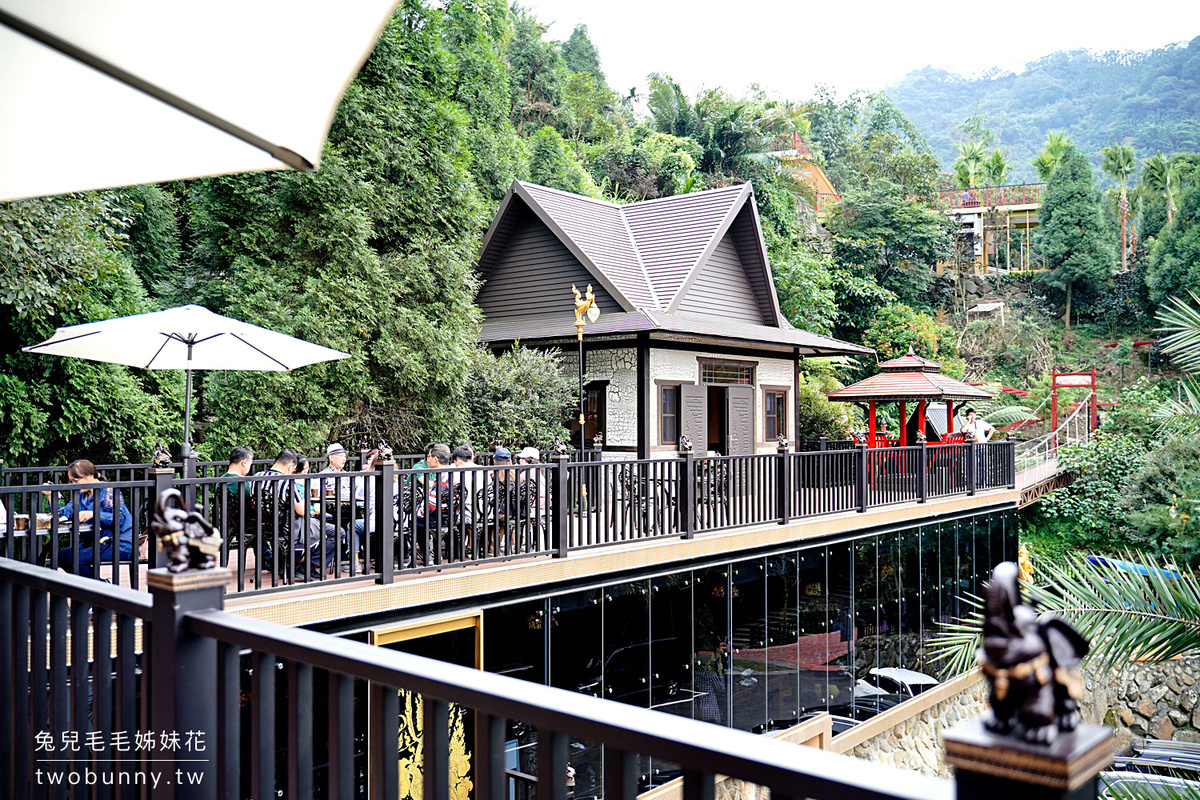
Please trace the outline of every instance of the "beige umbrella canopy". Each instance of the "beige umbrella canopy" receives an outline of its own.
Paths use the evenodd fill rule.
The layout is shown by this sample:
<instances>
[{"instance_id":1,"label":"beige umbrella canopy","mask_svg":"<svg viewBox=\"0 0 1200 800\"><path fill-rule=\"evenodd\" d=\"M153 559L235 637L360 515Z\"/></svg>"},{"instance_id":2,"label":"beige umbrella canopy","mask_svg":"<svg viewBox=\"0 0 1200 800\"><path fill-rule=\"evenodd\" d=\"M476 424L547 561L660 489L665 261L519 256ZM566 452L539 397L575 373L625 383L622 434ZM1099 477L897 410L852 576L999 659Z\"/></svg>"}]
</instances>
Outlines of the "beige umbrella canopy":
<instances>
[{"instance_id":1,"label":"beige umbrella canopy","mask_svg":"<svg viewBox=\"0 0 1200 800\"><path fill-rule=\"evenodd\" d=\"M322 0L207 0L203 3L181 3L168 0L0 0L0 201L219 174L285 168L316 169L334 112L345 90L371 51L398 0L356 0L344 4Z\"/></svg>"},{"instance_id":2,"label":"beige umbrella canopy","mask_svg":"<svg viewBox=\"0 0 1200 800\"><path fill-rule=\"evenodd\" d=\"M58 328L49 340L22 348L24 352L72 357L150 369L182 370L186 372L184 455L190 454L191 375L192 369L254 371L288 371L311 364L347 358L349 354L211 312L201 306L190 305L160 311Z\"/></svg>"}]
</instances>

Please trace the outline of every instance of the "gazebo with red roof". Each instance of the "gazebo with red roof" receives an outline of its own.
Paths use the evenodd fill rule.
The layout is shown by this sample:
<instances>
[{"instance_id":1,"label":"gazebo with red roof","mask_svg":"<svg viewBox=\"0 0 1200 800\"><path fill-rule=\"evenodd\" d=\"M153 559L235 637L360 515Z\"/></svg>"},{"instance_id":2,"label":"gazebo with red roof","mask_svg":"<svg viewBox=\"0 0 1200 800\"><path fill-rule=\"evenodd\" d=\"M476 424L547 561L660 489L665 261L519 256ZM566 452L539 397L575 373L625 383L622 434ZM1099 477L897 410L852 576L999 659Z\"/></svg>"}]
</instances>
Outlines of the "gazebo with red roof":
<instances>
[{"instance_id":1,"label":"gazebo with red roof","mask_svg":"<svg viewBox=\"0 0 1200 800\"><path fill-rule=\"evenodd\" d=\"M941 364L915 354L910 346L907 355L879 364L879 373L852 385L830 393L827 399L839 402L866 402L868 406L868 444L872 447L880 447L888 444L885 438L877 436L876 408L878 403L898 402L901 425L899 444L904 447L909 443L906 404L914 401L917 405L915 431L926 432L926 407L931 402L945 401L947 414L946 437L954 433L954 401L977 401L991 399L992 393L941 374Z\"/></svg>"}]
</instances>

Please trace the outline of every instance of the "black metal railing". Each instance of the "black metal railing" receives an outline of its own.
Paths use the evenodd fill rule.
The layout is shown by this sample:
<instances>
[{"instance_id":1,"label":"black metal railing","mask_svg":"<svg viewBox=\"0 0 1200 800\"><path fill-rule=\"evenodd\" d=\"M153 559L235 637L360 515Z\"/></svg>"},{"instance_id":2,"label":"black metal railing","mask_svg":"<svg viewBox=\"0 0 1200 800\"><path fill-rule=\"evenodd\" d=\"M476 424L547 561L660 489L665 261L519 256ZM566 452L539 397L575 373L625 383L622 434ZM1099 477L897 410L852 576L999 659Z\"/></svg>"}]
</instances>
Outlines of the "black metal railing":
<instances>
[{"instance_id":1,"label":"black metal railing","mask_svg":"<svg viewBox=\"0 0 1200 800\"><path fill-rule=\"evenodd\" d=\"M139 569L160 565L147 535L153 496L174 485L203 510L223 536L221 564L234 571L234 591L265 591L298 583L373 580L390 584L398 574L517 558L566 557L573 551L649 539L694 536L698 533L854 511L1015 486L1014 444L1001 442L844 449L840 443L821 442L823 450L736 456L697 456L689 452L677 458L607 461L554 457L547 463L400 470L392 460L378 464L376 469L295 475L258 474L247 477L201 474L181 478L176 468L146 469L139 479L107 481L96 485L15 483L0 487L0 556L139 586ZM133 547L104 549L80 515L85 493L94 489L109 497ZM103 562L98 568L83 569L92 560ZM36 469L12 474L37 475Z\"/></svg>"}]
</instances>

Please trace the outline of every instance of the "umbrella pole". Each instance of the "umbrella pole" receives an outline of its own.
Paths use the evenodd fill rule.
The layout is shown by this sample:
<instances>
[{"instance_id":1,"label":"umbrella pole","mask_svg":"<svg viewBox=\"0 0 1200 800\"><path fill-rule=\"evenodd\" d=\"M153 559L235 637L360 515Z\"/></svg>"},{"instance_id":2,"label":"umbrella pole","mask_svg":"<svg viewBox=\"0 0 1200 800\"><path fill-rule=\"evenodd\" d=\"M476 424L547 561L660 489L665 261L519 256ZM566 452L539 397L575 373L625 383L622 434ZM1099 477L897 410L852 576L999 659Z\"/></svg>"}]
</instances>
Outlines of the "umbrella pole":
<instances>
[{"instance_id":1,"label":"umbrella pole","mask_svg":"<svg viewBox=\"0 0 1200 800\"><path fill-rule=\"evenodd\" d=\"M192 377L190 364L186 370L185 407L185 427L181 453L182 457L186 459L191 455L190 426L191 409ZM189 344L189 361L190 363L191 347Z\"/></svg>"}]
</instances>

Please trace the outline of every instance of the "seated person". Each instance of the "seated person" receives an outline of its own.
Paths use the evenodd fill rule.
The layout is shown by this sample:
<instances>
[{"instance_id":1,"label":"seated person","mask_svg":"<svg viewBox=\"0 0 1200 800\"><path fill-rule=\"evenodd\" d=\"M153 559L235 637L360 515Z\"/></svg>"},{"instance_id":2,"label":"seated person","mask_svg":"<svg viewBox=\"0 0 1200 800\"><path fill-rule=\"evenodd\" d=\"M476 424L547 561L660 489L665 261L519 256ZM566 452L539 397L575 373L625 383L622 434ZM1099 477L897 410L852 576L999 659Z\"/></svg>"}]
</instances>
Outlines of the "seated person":
<instances>
[{"instance_id":1,"label":"seated person","mask_svg":"<svg viewBox=\"0 0 1200 800\"><path fill-rule=\"evenodd\" d=\"M79 493L77 519L81 526L78 557L79 575L90 578L96 577L95 572L98 563L111 562L115 544L120 559L126 561L133 556L132 515L119 493L109 489L94 487L103 480L91 461L82 459L69 464L66 477L71 484L85 486ZM69 496L57 511L60 522L69 522L76 516L76 505ZM73 572L74 554L72 546L58 551L58 565L67 572ZM90 532L81 528L86 522L91 524Z\"/></svg>"},{"instance_id":2,"label":"seated person","mask_svg":"<svg viewBox=\"0 0 1200 800\"><path fill-rule=\"evenodd\" d=\"M528 536L522 537L532 549L547 549L549 544L542 539L546 529L548 504L547 497L547 488L544 470L522 470L517 473L520 500L523 506ZM540 453L535 447L526 447L518 455L518 463L526 465L540 464Z\"/></svg>"},{"instance_id":3,"label":"seated person","mask_svg":"<svg viewBox=\"0 0 1200 800\"><path fill-rule=\"evenodd\" d=\"M482 473L475 471L451 472L451 509L452 523L458 535L452 537L452 558L460 560L467 557L472 546L474 519L474 501L477 487L481 485ZM457 468L474 467L474 451L470 444L464 443L456 448L451 455L452 465Z\"/></svg>"},{"instance_id":4,"label":"seated person","mask_svg":"<svg viewBox=\"0 0 1200 800\"><path fill-rule=\"evenodd\" d=\"M306 481L300 480L281 483L280 508L291 512L281 514L287 521L287 528L290 533L297 569L302 571L305 560L305 550L307 546L311 564L307 577L314 579L322 577L325 570L333 566L336 556L341 533L335 525L325 521L323 515L308 505ZM297 453L296 469L293 474L302 475L308 473L309 461L303 454Z\"/></svg>"},{"instance_id":5,"label":"seated person","mask_svg":"<svg viewBox=\"0 0 1200 800\"><path fill-rule=\"evenodd\" d=\"M239 480L230 480L220 484L217 496L218 500L214 522L229 544L230 549L236 549L242 534L252 532L254 528L253 505L250 501L250 483ZM222 477L232 479L243 478L249 474L254 454L248 447L234 446L231 451L228 468Z\"/></svg>"},{"instance_id":6,"label":"seated person","mask_svg":"<svg viewBox=\"0 0 1200 800\"><path fill-rule=\"evenodd\" d=\"M362 535L365 528L364 511L364 480L362 476L351 477L345 475L348 453L340 443L331 443L326 450L328 462L326 467L316 474L324 476L320 483L319 494L323 503L324 519L344 531L349 539L353 533L352 542L355 551L362 552ZM372 450L362 468L364 471L373 469L378 451Z\"/></svg>"},{"instance_id":7,"label":"seated person","mask_svg":"<svg viewBox=\"0 0 1200 800\"><path fill-rule=\"evenodd\" d=\"M404 509L412 515L413 542L412 548L420 565L429 564L440 551L442 540L449 531L452 521L450 497L450 474L443 472L431 472L417 477L413 487L419 492L410 498ZM451 451L445 444L435 444L429 448L425 460L427 468L438 469L450 466Z\"/></svg>"},{"instance_id":8,"label":"seated person","mask_svg":"<svg viewBox=\"0 0 1200 800\"><path fill-rule=\"evenodd\" d=\"M517 481L513 470L500 470L484 473L483 486L476 493L477 512L475 518L484 521L481 536L486 543L486 557L507 554L514 543L513 535L517 519ZM507 466L512 464L512 453L508 448L499 447L492 456L492 466Z\"/></svg>"}]
</instances>

